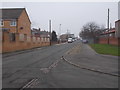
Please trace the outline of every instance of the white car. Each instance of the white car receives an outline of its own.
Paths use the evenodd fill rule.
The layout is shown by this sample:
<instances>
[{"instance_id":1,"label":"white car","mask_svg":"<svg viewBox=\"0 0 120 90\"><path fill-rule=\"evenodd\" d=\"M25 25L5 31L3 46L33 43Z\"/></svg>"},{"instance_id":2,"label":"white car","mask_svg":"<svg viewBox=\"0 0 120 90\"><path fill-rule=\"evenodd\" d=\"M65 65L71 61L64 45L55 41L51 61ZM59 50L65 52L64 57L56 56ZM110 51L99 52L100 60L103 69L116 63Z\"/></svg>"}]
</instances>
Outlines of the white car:
<instances>
[{"instance_id":1,"label":"white car","mask_svg":"<svg viewBox=\"0 0 120 90\"><path fill-rule=\"evenodd\" d=\"M72 38L68 38L68 43L72 43L73 41L73 39Z\"/></svg>"}]
</instances>

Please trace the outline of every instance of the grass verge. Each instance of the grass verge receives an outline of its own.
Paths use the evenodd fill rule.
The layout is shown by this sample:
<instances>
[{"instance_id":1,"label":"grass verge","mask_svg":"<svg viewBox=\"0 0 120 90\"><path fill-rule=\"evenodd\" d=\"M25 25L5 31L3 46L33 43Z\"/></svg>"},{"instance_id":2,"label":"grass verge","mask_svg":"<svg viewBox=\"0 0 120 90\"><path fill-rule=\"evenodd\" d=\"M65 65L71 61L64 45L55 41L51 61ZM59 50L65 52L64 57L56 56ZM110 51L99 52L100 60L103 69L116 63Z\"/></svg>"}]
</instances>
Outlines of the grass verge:
<instances>
[{"instance_id":1,"label":"grass verge","mask_svg":"<svg viewBox=\"0 0 120 90\"><path fill-rule=\"evenodd\" d=\"M119 56L120 56L119 50L120 52L120 47L118 46L111 45L105 44L89 44L97 53L110 55Z\"/></svg>"}]
</instances>

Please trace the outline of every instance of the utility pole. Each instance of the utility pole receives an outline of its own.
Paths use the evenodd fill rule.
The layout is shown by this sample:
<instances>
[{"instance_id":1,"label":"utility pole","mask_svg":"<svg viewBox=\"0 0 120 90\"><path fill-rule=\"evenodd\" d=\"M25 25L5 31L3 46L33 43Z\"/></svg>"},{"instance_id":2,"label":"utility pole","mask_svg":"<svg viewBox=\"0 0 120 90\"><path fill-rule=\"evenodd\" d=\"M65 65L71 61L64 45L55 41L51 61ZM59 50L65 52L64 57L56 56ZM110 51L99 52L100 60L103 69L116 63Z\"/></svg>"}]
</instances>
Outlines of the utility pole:
<instances>
[{"instance_id":1,"label":"utility pole","mask_svg":"<svg viewBox=\"0 0 120 90\"><path fill-rule=\"evenodd\" d=\"M59 39L60 41L61 29L61 23L59 26Z\"/></svg>"},{"instance_id":2,"label":"utility pole","mask_svg":"<svg viewBox=\"0 0 120 90\"><path fill-rule=\"evenodd\" d=\"M110 23L110 31L112 28L112 23Z\"/></svg>"},{"instance_id":3,"label":"utility pole","mask_svg":"<svg viewBox=\"0 0 120 90\"><path fill-rule=\"evenodd\" d=\"M67 41L68 39L69 34L68 36L69 33L67 28L67 30Z\"/></svg>"},{"instance_id":4,"label":"utility pole","mask_svg":"<svg viewBox=\"0 0 120 90\"><path fill-rule=\"evenodd\" d=\"M109 7L108 9L108 45L109 43Z\"/></svg>"},{"instance_id":5,"label":"utility pole","mask_svg":"<svg viewBox=\"0 0 120 90\"><path fill-rule=\"evenodd\" d=\"M51 20L49 20L49 29L50 41L50 46L51 44L52 35L51 32Z\"/></svg>"},{"instance_id":6,"label":"utility pole","mask_svg":"<svg viewBox=\"0 0 120 90\"><path fill-rule=\"evenodd\" d=\"M61 23L59 26L59 36L58 34L59 42L57 43L61 43L60 34L61 36Z\"/></svg>"}]
</instances>

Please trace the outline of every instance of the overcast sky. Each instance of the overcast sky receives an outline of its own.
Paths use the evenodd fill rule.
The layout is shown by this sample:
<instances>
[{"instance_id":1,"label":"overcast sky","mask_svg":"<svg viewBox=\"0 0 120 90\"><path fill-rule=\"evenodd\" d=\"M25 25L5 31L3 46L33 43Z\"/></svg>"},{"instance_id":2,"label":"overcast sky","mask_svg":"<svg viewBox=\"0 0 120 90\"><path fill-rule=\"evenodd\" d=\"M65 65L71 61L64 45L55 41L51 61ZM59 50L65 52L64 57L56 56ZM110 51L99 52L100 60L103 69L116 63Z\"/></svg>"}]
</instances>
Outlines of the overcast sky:
<instances>
[{"instance_id":1,"label":"overcast sky","mask_svg":"<svg viewBox=\"0 0 120 90\"><path fill-rule=\"evenodd\" d=\"M54 30L58 33L57 34L60 32L59 29L59 24L61 24L61 34L65 33L67 32L67 28L70 33L74 33L77 37L83 25L89 22L93 21L100 25L105 25L106 28L107 24L107 10L109 7L110 11L110 21L113 28L115 25L115 21L118 20L118 3L116 2L55 2L57 3L53 2L15 2L17 3L9 2L4 2L3 4L2 2L2 7L16 7L14 8L21 7L25 7L32 23L32 27L39 28L43 29L41 30L47 30L48 32L48 22L51 18L52 22L52 30Z\"/></svg>"}]
</instances>

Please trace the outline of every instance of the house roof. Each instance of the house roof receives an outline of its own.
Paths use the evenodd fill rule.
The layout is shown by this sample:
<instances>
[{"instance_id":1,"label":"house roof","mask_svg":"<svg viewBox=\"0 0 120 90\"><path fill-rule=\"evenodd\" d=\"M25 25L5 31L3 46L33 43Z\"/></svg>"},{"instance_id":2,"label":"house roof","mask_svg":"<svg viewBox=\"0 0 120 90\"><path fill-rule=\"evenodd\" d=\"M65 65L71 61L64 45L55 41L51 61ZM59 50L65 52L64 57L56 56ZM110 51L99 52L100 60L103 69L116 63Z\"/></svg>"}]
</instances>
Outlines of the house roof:
<instances>
[{"instance_id":1,"label":"house roof","mask_svg":"<svg viewBox=\"0 0 120 90\"><path fill-rule=\"evenodd\" d=\"M111 28L109 31L108 33L108 31L102 32L101 36L102 35L109 34L111 33L115 33L116 29L115 31L115 28Z\"/></svg>"},{"instance_id":2,"label":"house roof","mask_svg":"<svg viewBox=\"0 0 120 90\"><path fill-rule=\"evenodd\" d=\"M25 8L5 8L1 9L0 8L0 12L2 10L2 19L18 19L21 14L24 9L25 11Z\"/></svg>"},{"instance_id":3,"label":"house roof","mask_svg":"<svg viewBox=\"0 0 120 90\"><path fill-rule=\"evenodd\" d=\"M120 22L120 18L119 20L115 21L115 23Z\"/></svg>"}]
</instances>

